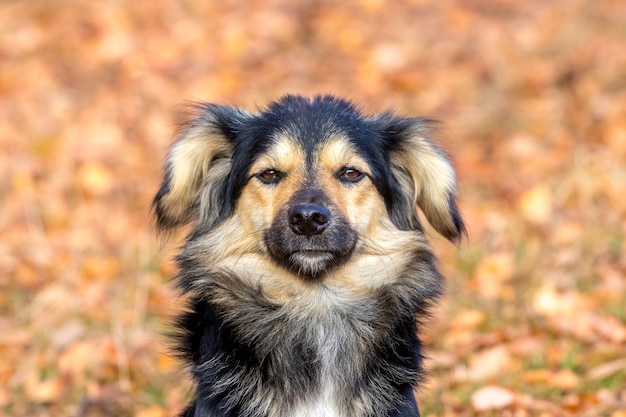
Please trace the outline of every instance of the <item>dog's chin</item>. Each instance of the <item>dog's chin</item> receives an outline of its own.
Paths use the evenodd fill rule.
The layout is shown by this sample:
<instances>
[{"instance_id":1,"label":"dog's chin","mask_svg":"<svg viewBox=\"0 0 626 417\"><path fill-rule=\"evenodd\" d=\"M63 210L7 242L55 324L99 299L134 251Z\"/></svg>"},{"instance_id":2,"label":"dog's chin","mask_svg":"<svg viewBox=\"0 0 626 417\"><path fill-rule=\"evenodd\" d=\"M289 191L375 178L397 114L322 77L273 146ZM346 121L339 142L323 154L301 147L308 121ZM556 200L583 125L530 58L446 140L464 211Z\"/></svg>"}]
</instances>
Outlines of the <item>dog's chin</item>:
<instances>
[{"instance_id":1,"label":"dog's chin","mask_svg":"<svg viewBox=\"0 0 626 417\"><path fill-rule=\"evenodd\" d=\"M301 251L295 252L289 256L288 261L294 271L298 272L298 274L313 278L317 277L323 272L337 264L337 256L331 252L312 250L305 250Z\"/></svg>"},{"instance_id":2,"label":"dog's chin","mask_svg":"<svg viewBox=\"0 0 626 417\"><path fill-rule=\"evenodd\" d=\"M270 252L274 261L283 267L286 268L299 277L308 281L321 281L328 271L343 264L349 259L350 255L342 253L336 253L331 251L315 250L310 250L301 250L279 256L275 256Z\"/></svg>"}]
</instances>

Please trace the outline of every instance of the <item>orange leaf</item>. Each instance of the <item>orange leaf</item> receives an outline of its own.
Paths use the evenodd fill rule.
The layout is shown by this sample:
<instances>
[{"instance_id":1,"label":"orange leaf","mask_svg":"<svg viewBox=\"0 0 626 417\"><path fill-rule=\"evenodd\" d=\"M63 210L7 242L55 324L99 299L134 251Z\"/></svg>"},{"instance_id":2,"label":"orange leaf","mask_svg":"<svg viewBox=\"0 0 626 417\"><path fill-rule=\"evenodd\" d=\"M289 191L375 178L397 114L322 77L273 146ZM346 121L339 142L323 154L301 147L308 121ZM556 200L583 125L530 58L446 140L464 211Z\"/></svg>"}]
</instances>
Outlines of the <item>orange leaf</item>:
<instances>
[{"instance_id":1,"label":"orange leaf","mask_svg":"<svg viewBox=\"0 0 626 417\"><path fill-rule=\"evenodd\" d=\"M534 370L530 370L524 373L523 380L528 383L544 383L550 380L552 373L551 371L544 369L538 369Z\"/></svg>"},{"instance_id":2,"label":"orange leaf","mask_svg":"<svg viewBox=\"0 0 626 417\"><path fill-rule=\"evenodd\" d=\"M478 310L465 310L455 316L453 320L451 325L456 328L465 329L470 328L474 328L480 325L485 321L486 317L486 313L482 311Z\"/></svg>"},{"instance_id":3,"label":"orange leaf","mask_svg":"<svg viewBox=\"0 0 626 417\"><path fill-rule=\"evenodd\" d=\"M551 384L561 389L567 390L576 388L579 384L580 380L578 376L570 369L564 369L560 370L551 376L550 380Z\"/></svg>"},{"instance_id":4,"label":"orange leaf","mask_svg":"<svg viewBox=\"0 0 626 417\"><path fill-rule=\"evenodd\" d=\"M11 400L9 396L9 394L7 390L3 388L0 388L0 407L5 407L9 405Z\"/></svg>"},{"instance_id":5,"label":"orange leaf","mask_svg":"<svg viewBox=\"0 0 626 417\"><path fill-rule=\"evenodd\" d=\"M79 170L77 175L78 177L79 184L84 191L90 194L99 195L105 194L111 190L113 183L112 175L107 167L100 163L96 162L90 162L83 165Z\"/></svg>"},{"instance_id":6,"label":"orange leaf","mask_svg":"<svg viewBox=\"0 0 626 417\"><path fill-rule=\"evenodd\" d=\"M102 353L100 347L94 343L84 342L72 344L61 356L58 363L59 371L66 375L79 379L84 377L88 370L92 369L100 365L102 358Z\"/></svg>"},{"instance_id":7,"label":"orange leaf","mask_svg":"<svg viewBox=\"0 0 626 417\"><path fill-rule=\"evenodd\" d=\"M518 208L523 216L531 223L539 225L544 225L548 223L552 215L552 195L551 191L547 185L539 185L534 187L522 194L518 201Z\"/></svg>"},{"instance_id":8,"label":"orange leaf","mask_svg":"<svg viewBox=\"0 0 626 417\"><path fill-rule=\"evenodd\" d=\"M500 253L491 255L483 259L478 266L472 283L475 287L475 290L487 298L502 298L506 299L512 296L511 290L506 283L512 276L514 268L514 261L513 256L507 253Z\"/></svg>"},{"instance_id":9,"label":"orange leaf","mask_svg":"<svg viewBox=\"0 0 626 417\"><path fill-rule=\"evenodd\" d=\"M26 394L30 401L37 403L50 403L58 400L61 398L63 391L63 385L61 379L58 377L42 380L34 373L27 378L25 385Z\"/></svg>"},{"instance_id":10,"label":"orange leaf","mask_svg":"<svg viewBox=\"0 0 626 417\"><path fill-rule=\"evenodd\" d=\"M139 417L163 417L166 415L165 410L161 407L157 406L153 406L146 409L140 411L134 416Z\"/></svg>"}]
</instances>

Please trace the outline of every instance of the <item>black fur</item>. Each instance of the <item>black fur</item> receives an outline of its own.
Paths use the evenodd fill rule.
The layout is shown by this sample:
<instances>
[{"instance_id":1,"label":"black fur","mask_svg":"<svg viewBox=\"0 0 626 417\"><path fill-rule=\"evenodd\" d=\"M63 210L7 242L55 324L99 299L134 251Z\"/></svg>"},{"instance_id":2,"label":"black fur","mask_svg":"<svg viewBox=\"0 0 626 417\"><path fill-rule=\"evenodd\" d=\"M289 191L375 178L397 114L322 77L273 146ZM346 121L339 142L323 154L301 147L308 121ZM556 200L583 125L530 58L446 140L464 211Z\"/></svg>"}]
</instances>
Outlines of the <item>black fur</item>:
<instances>
[{"instance_id":1,"label":"black fur","mask_svg":"<svg viewBox=\"0 0 626 417\"><path fill-rule=\"evenodd\" d=\"M414 170L423 168L399 165L417 135L431 156L447 166L447 158L428 138L429 120L398 118L389 113L364 117L351 103L329 96L309 98L287 96L254 115L238 109L205 104L198 105L198 116L185 126L167 162L163 182L152 203L159 227L167 229L193 221L193 228L177 260L180 271L177 284L189 298L188 310L177 320L179 355L189 364L196 387L195 398L182 415L186 417L314 417L301 411L308 400L324 396L325 383L331 383L336 413L318 417L415 417L419 414L412 391L423 379L421 344L416 326L427 316L429 307L442 293L442 278L436 267L436 259L425 242L411 190L425 185L414 183ZM251 178L249 170L256 160L272 146L277 134L287 134L305 151L307 165L311 165L320 144L342 134L369 164L371 181L384 202L388 217L400 233L413 233L416 242L403 250L401 268L394 269L391 281L351 300L343 295L339 303L330 296L317 309L307 305L305 294L293 294L294 302L279 302L266 295L261 273L251 269L243 273L220 266L220 227L234 215L243 191ZM318 184L305 184L279 212L271 226L257 236L263 249L258 254L294 276L304 280L303 288L317 291L316 297L325 297L324 281L329 273L353 262L360 236ZM188 152L185 141L198 136L223 142L199 162L207 163L201 178L192 178L179 199L171 195L179 161L177 146ZM319 236L299 236L284 227L285 211L302 201L323 204L332 216L332 224ZM465 231L454 197L454 184L442 183L443 207L437 207L434 226L452 241ZM332 256L308 269L293 259L292 254L304 249L328 251ZM215 168L220 160L222 164L223 173Z\"/></svg>"}]
</instances>

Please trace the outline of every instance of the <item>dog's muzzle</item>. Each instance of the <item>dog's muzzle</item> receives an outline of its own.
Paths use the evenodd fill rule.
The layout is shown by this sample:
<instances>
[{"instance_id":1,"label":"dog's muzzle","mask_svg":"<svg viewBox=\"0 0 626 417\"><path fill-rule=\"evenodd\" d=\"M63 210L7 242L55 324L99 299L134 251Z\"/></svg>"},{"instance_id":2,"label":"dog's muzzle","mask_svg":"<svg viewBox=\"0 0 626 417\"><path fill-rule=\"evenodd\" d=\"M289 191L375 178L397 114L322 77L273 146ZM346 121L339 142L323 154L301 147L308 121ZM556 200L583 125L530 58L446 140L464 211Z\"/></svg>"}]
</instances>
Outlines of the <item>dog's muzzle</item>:
<instances>
[{"instance_id":1,"label":"dog's muzzle","mask_svg":"<svg viewBox=\"0 0 626 417\"><path fill-rule=\"evenodd\" d=\"M264 232L264 240L270 256L279 264L304 278L313 279L323 276L322 272L346 262L352 254L357 241L357 234L350 226L348 222L338 209L317 194L313 197L296 196L280 210L269 229Z\"/></svg>"}]
</instances>

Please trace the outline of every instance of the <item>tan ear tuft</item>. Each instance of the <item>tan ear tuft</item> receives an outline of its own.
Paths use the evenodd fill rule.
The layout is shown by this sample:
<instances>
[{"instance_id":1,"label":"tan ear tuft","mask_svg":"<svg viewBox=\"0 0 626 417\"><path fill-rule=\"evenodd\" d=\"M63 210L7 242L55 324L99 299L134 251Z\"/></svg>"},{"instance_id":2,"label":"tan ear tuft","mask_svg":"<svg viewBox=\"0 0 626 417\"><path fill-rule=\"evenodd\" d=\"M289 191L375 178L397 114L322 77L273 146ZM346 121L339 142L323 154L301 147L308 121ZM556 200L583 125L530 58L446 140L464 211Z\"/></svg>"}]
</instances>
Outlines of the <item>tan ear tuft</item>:
<instances>
[{"instance_id":1,"label":"tan ear tuft","mask_svg":"<svg viewBox=\"0 0 626 417\"><path fill-rule=\"evenodd\" d=\"M448 239L452 241L458 240L465 232L465 227L456 203L456 175L449 158L427 135L427 121L420 119L402 119L405 129L399 133L398 142L390 154L392 169L398 178L401 187L406 196L412 197L412 207L419 206L432 226L440 233Z\"/></svg>"},{"instance_id":2,"label":"tan ear tuft","mask_svg":"<svg viewBox=\"0 0 626 417\"><path fill-rule=\"evenodd\" d=\"M216 195L217 190L229 172L233 146L206 109L204 113L181 132L179 138L172 146L166 159L164 179L153 201L153 209L156 216L157 226L162 229L170 229L192 221L197 216L199 193L201 188L209 188L204 191L210 195ZM210 208L217 212L219 207Z\"/></svg>"}]
</instances>

